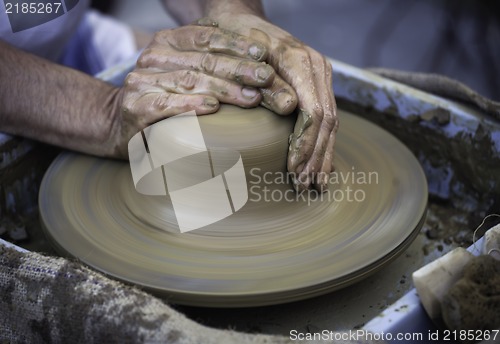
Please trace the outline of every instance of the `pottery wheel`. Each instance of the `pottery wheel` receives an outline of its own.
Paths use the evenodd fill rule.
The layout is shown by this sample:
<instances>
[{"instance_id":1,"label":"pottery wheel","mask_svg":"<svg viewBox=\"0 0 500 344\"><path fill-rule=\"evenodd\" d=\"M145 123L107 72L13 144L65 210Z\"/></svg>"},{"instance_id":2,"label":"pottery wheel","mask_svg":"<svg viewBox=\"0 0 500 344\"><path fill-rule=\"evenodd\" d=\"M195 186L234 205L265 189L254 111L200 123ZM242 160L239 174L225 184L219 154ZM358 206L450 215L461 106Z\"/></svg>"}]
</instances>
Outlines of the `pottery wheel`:
<instances>
[{"instance_id":1,"label":"pottery wheel","mask_svg":"<svg viewBox=\"0 0 500 344\"><path fill-rule=\"evenodd\" d=\"M42 223L48 237L63 254L75 257L86 264L114 278L140 286L173 302L193 305L231 307L276 304L307 298L341 288L365 277L393 259L405 249L416 236L424 221L427 198L427 186L424 174L417 160L407 148L383 129L354 115L339 110L340 124L335 155L336 177L321 200L316 193L304 198L297 197L289 184L276 178L285 168L288 136L293 130L295 119L277 116L263 109L242 110L225 105L218 114L199 117L204 135L214 135L217 144L227 144L241 152L245 168L258 166L260 172L270 172L259 176L248 170L249 200L240 211L207 227L180 234L168 196L143 196L134 189L129 163L66 152L57 158L46 173L40 191L39 202ZM270 183L267 193L263 187Z\"/></svg>"}]
</instances>

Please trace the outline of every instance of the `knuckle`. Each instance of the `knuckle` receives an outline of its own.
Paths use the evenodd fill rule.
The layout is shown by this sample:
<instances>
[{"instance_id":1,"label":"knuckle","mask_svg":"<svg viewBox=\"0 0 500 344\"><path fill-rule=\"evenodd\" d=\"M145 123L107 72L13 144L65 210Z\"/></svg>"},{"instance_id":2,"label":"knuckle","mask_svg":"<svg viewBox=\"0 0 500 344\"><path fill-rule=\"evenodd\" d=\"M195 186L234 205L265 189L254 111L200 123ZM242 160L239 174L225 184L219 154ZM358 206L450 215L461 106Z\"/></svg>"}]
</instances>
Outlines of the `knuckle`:
<instances>
[{"instance_id":1,"label":"knuckle","mask_svg":"<svg viewBox=\"0 0 500 344\"><path fill-rule=\"evenodd\" d=\"M290 49L289 48L288 53L291 55L295 57L295 59L299 60L303 63L310 63L311 59L309 52L304 48L302 47L294 47Z\"/></svg>"},{"instance_id":2,"label":"knuckle","mask_svg":"<svg viewBox=\"0 0 500 344\"><path fill-rule=\"evenodd\" d=\"M332 68L331 64L327 61L325 57L323 57L324 65L326 67L324 67L327 78L330 79L332 78Z\"/></svg>"},{"instance_id":3,"label":"knuckle","mask_svg":"<svg viewBox=\"0 0 500 344\"><path fill-rule=\"evenodd\" d=\"M254 64L250 61L246 60L241 60L236 63L234 70L234 75L235 81L241 84L243 84L245 80L245 76L248 74L251 69L256 69Z\"/></svg>"},{"instance_id":4,"label":"knuckle","mask_svg":"<svg viewBox=\"0 0 500 344\"><path fill-rule=\"evenodd\" d=\"M313 118L316 118L320 120L324 120L324 114L323 107L317 102L312 106L311 111L311 116L312 114Z\"/></svg>"},{"instance_id":5,"label":"knuckle","mask_svg":"<svg viewBox=\"0 0 500 344\"><path fill-rule=\"evenodd\" d=\"M153 42L156 43L163 44L167 42L168 42L169 38L174 30L163 30L155 32L155 33L153 37Z\"/></svg>"},{"instance_id":6,"label":"knuckle","mask_svg":"<svg viewBox=\"0 0 500 344\"><path fill-rule=\"evenodd\" d=\"M333 116L324 116L323 120L326 124L328 129L333 130L335 128L336 120Z\"/></svg>"},{"instance_id":7,"label":"knuckle","mask_svg":"<svg viewBox=\"0 0 500 344\"><path fill-rule=\"evenodd\" d=\"M200 65L201 67L204 72L208 74L213 74L217 66L217 60L216 56L210 53L205 53L201 56Z\"/></svg>"},{"instance_id":8,"label":"knuckle","mask_svg":"<svg viewBox=\"0 0 500 344\"><path fill-rule=\"evenodd\" d=\"M152 104L154 108L155 109L159 111L163 111L169 108L171 102L172 94L168 93L159 93L154 99L153 104Z\"/></svg>"},{"instance_id":9,"label":"knuckle","mask_svg":"<svg viewBox=\"0 0 500 344\"><path fill-rule=\"evenodd\" d=\"M325 66L325 71L330 74L332 73L332 67L331 63L327 60L325 56L321 55L321 57Z\"/></svg>"},{"instance_id":10,"label":"knuckle","mask_svg":"<svg viewBox=\"0 0 500 344\"><path fill-rule=\"evenodd\" d=\"M147 68L150 64L152 54L153 56L153 51L155 51L151 48L149 47L145 49L138 59L136 63L138 68Z\"/></svg>"},{"instance_id":11,"label":"knuckle","mask_svg":"<svg viewBox=\"0 0 500 344\"><path fill-rule=\"evenodd\" d=\"M124 81L124 86L127 88L132 88L136 87L139 82L140 82L140 78L139 73L135 72L130 72Z\"/></svg>"},{"instance_id":12,"label":"knuckle","mask_svg":"<svg viewBox=\"0 0 500 344\"><path fill-rule=\"evenodd\" d=\"M194 89L195 85L197 84L199 77L198 73L191 71L181 71L179 78L179 80L178 85L186 90L190 90Z\"/></svg>"},{"instance_id":13,"label":"knuckle","mask_svg":"<svg viewBox=\"0 0 500 344\"><path fill-rule=\"evenodd\" d=\"M323 118L323 123L325 123L325 129L327 129L329 131L336 130L336 127L338 127L338 120L336 116L332 113L328 112L325 114Z\"/></svg>"},{"instance_id":14,"label":"knuckle","mask_svg":"<svg viewBox=\"0 0 500 344\"><path fill-rule=\"evenodd\" d=\"M197 32L193 35L193 40L196 46L203 47L207 46L210 44L211 40L217 29L214 27L197 27L196 30Z\"/></svg>"},{"instance_id":15,"label":"knuckle","mask_svg":"<svg viewBox=\"0 0 500 344\"><path fill-rule=\"evenodd\" d=\"M304 50L300 50L300 52L298 55L300 59L300 60L304 65L308 65L309 66L313 65L311 56L308 51ZM314 69L311 70L314 71Z\"/></svg>"},{"instance_id":16,"label":"knuckle","mask_svg":"<svg viewBox=\"0 0 500 344\"><path fill-rule=\"evenodd\" d=\"M335 116L334 121L334 127L333 129L336 133L338 130L340 125L340 121L339 120L337 117L338 116Z\"/></svg>"},{"instance_id":17,"label":"knuckle","mask_svg":"<svg viewBox=\"0 0 500 344\"><path fill-rule=\"evenodd\" d=\"M135 100L136 99L129 94L125 94L124 98L121 105L121 112L124 114L133 114L134 110Z\"/></svg>"},{"instance_id":18,"label":"knuckle","mask_svg":"<svg viewBox=\"0 0 500 344\"><path fill-rule=\"evenodd\" d=\"M163 40L164 36L164 33L162 31L159 31L155 32L153 37L153 41L158 42L162 40Z\"/></svg>"}]
</instances>

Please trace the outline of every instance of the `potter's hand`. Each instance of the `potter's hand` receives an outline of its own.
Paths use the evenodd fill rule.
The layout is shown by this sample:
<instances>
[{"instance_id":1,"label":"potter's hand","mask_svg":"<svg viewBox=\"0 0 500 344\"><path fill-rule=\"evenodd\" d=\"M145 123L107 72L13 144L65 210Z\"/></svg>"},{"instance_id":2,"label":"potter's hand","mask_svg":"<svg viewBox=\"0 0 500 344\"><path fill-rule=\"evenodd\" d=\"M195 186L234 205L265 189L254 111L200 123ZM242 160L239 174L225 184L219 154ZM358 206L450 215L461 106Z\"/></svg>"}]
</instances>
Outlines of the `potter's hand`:
<instances>
[{"instance_id":1,"label":"potter's hand","mask_svg":"<svg viewBox=\"0 0 500 344\"><path fill-rule=\"evenodd\" d=\"M165 30L157 33L152 43L147 47L138 60L136 69L127 76L122 93L123 98L121 112L122 136L124 140L128 139L139 130L164 118L195 109L198 115L213 113L219 109L219 102L233 104L242 107L255 107L261 102L262 97L258 88L270 86L275 76L274 68L263 62L267 56L267 49L263 44L251 38L218 28L210 20L193 25L189 25L172 30Z\"/></svg>"},{"instance_id":2,"label":"potter's hand","mask_svg":"<svg viewBox=\"0 0 500 344\"><path fill-rule=\"evenodd\" d=\"M288 159L288 170L296 176L295 188L299 191L306 189L313 185L319 190L324 190L328 181L329 173L334 169L332 164L336 134L338 127L338 120L336 112L336 105L332 89L331 66L323 56L286 32L266 21L260 17L252 14L216 13L209 14L218 22L219 27L234 31L258 40L266 46L269 54L266 60L275 70L278 74L271 86L262 90L264 105L279 113L288 113L295 108L294 97L297 92L299 113L294 132L291 137ZM291 91L288 85L293 86Z\"/></svg>"}]
</instances>

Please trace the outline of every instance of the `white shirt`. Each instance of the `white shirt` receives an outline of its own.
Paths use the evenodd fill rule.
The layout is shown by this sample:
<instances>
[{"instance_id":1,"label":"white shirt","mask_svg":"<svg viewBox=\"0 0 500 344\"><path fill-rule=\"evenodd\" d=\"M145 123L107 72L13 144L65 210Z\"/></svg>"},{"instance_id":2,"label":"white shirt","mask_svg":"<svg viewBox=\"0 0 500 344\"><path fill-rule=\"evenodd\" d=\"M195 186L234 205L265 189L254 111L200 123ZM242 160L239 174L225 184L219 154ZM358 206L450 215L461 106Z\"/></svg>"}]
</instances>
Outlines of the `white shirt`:
<instances>
[{"instance_id":1,"label":"white shirt","mask_svg":"<svg viewBox=\"0 0 500 344\"><path fill-rule=\"evenodd\" d=\"M45 0L36 0L37 2L30 0L0 0L0 39L1 39L18 48L24 50L53 61L57 61L60 58L65 46L68 41L76 31L80 22L89 6L89 0L57 0L53 1Z\"/></svg>"}]
</instances>

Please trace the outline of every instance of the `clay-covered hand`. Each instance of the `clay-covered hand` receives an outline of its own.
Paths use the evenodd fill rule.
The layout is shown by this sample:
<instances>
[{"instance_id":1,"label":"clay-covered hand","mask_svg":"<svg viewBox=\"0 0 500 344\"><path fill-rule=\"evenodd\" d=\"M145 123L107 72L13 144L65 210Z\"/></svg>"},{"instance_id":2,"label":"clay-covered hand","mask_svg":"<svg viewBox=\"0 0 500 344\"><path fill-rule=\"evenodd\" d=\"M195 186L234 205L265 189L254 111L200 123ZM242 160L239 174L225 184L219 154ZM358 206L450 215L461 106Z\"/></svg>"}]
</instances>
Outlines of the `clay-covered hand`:
<instances>
[{"instance_id":1,"label":"clay-covered hand","mask_svg":"<svg viewBox=\"0 0 500 344\"><path fill-rule=\"evenodd\" d=\"M262 98L258 88L271 86L276 73L273 68L264 62L268 56L267 48L256 40L218 27L211 21L204 20L198 23L156 33L154 39L138 59L136 69L129 74L121 91L122 101L120 116L122 155L126 155L126 144L129 138L141 129L167 117L193 110L199 115L214 113L219 109L219 102L233 104L244 108L257 106Z\"/></svg>"},{"instance_id":2,"label":"clay-covered hand","mask_svg":"<svg viewBox=\"0 0 500 344\"><path fill-rule=\"evenodd\" d=\"M325 190L328 181L329 173L333 171L333 159L336 134L339 124L336 111L336 105L332 88L331 65L323 56L288 33L254 14L214 13L210 14L218 23L219 27L234 31L255 39L264 44L268 50L267 62L276 70L277 74L271 86L261 90L263 97L263 105L278 113L284 114L292 112L296 105L293 98L298 97L299 114L296 125L290 140L290 148L288 156L288 171L295 176L295 187L299 192L313 186L319 190Z\"/></svg>"}]
</instances>

